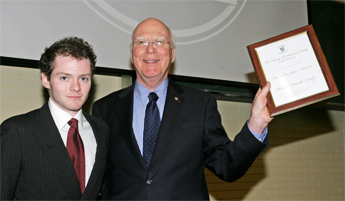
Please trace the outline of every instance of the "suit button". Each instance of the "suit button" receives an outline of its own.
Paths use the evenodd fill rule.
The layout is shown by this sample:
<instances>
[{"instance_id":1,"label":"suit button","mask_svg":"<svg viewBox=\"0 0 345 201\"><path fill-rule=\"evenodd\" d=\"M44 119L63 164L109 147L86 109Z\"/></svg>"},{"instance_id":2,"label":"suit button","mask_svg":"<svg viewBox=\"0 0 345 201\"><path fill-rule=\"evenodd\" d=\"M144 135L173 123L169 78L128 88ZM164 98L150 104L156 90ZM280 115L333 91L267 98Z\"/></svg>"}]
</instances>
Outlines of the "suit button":
<instances>
[{"instance_id":1,"label":"suit button","mask_svg":"<svg viewBox=\"0 0 345 201\"><path fill-rule=\"evenodd\" d=\"M147 182L146 183L150 185L152 182L152 180L147 180Z\"/></svg>"}]
</instances>

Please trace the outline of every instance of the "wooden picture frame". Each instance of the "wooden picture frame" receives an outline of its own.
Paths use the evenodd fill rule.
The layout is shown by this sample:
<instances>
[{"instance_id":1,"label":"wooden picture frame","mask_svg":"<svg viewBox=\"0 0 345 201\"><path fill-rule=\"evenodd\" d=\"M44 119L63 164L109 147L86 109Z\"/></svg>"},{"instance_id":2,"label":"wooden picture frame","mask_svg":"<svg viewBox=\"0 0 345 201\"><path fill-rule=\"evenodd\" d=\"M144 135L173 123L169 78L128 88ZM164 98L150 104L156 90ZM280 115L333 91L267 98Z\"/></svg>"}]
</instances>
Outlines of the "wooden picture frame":
<instances>
[{"instance_id":1,"label":"wooden picture frame","mask_svg":"<svg viewBox=\"0 0 345 201\"><path fill-rule=\"evenodd\" d=\"M267 82L271 82L271 87L268 98L268 106L271 116L275 116L299 108L318 102L340 95L327 62L313 28L311 24L304 27L282 34L260 42L247 46L259 83L261 87L265 86Z\"/></svg>"}]
</instances>

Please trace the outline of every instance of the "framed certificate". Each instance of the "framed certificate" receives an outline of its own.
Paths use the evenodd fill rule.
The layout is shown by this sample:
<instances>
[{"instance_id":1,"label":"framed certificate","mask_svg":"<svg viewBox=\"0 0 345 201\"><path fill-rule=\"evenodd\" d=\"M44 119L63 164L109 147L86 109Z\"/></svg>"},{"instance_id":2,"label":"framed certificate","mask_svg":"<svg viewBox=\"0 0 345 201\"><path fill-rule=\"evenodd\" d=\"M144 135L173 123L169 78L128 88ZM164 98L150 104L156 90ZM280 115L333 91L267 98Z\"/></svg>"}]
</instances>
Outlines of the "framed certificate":
<instances>
[{"instance_id":1,"label":"framed certificate","mask_svg":"<svg viewBox=\"0 0 345 201\"><path fill-rule=\"evenodd\" d=\"M265 86L268 81L272 84L268 98L268 107L272 116L274 116L305 106L340 95L317 38L312 25L309 25L293 31L247 46L260 86Z\"/></svg>"}]
</instances>

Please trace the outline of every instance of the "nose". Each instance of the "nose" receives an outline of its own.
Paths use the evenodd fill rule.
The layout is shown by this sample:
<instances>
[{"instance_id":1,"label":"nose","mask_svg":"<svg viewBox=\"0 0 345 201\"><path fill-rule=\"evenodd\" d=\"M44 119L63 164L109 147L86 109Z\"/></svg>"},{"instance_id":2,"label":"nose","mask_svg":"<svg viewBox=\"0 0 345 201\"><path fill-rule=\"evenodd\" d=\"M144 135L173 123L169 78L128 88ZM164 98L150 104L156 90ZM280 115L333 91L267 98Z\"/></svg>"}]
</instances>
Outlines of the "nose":
<instances>
[{"instance_id":1,"label":"nose","mask_svg":"<svg viewBox=\"0 0 345 201\"><path fill-rule=\"evenodd\" d=\"M73 91L77 92L80 91L80 85L79 80L73 80L71 83L70 90Z\"/></svg>"},{"instance_id":2,"label":"nose","mask_svg":"<svg viewBox=\"0 0 345 201\"><path fill-rule=\"evenodd\" d=\"M156 48L154 46L153 42L149 41L147 47L146 48L146 52L149 53L155 53L156 52Z\"/></svg>"}]
</instances>

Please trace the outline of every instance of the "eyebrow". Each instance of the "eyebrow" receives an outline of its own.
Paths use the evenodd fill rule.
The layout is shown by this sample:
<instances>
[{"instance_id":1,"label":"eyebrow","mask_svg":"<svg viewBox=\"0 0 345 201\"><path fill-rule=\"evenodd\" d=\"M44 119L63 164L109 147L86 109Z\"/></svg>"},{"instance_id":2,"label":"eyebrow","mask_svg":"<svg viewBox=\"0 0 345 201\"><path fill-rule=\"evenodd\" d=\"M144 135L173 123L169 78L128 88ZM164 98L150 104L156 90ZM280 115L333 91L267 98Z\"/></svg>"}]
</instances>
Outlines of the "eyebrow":
<instances>
[{"instance_id":1,"label":"eyebrow","mask_svg":"<svg viewBox=\"0 0 345 201\"><path fill-rule=\"evenodd\" d=\"M162 39L166 40L166 38L164 37L157 37L158 40L162 40Z\"/></svg>"},{"instance_id":2,"label":"eyebrow","mask_svg":"<svg viewBox=\"0 0 345 201\"><path fill-rule=\"evenodd\" d=\"M70 76L73 74L62 72L60 72L55 75L66 75ZM85 76L91 76L91 74L89 73L85 74L83 74L78 77Z\"/></svg>"},{"instance_id":3,"label":"eyebrow","mask_svg":"<svg viewBox=\"0 0 345 201\"><path fill-rule=\"evenodd\" d=\"M137 37L136 36L135 41L137 40L146 39L143 37Z\"/></svg>"}]
</instances>

